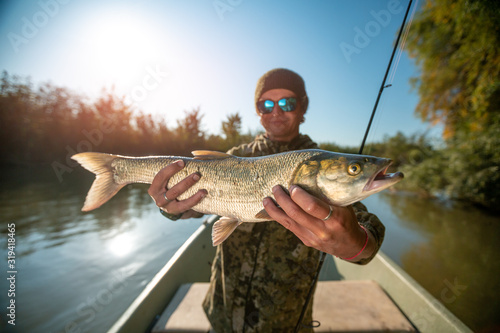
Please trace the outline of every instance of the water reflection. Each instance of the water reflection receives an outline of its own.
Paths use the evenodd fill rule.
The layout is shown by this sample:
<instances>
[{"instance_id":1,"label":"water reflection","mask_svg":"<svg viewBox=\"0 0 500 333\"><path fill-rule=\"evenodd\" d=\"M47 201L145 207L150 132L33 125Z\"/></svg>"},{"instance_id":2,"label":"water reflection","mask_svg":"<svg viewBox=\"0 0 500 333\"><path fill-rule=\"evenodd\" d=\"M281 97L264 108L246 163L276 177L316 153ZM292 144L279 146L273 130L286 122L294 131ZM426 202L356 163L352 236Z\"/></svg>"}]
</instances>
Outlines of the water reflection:
<instances>
[{"instance_id":1,"label":"water reflection","mask_svg":"<svg viewBox=\"0 0 500 333\"><path fill-rule=\"evenodd\" d=\"M80 211L93 178L85 172L76 170L60 184L52 172L13 170L1 173L0 210L2 221L16 224L17 255L19 287L16 297L19 304L17 330L27 332L106 331L179 247L200 224L200 220L172 222L162 217L148 195L146 185L127 186L101 208L86 214ZM437 298L469 326L477 331L500 324L495 316L500 308L500 293L496 280L500 273L500 230L498 217L485 214L470 206L425 200L411 195L391 194L386 192L365 199L368 208L381 218L387 229L383 250ZM0 247L6 248L6 228L3 227ZM6 280L4 276L0 280L0 290L6 290ZM6 294L2 293L0 307L6 308ZM0 323L0 331L5 331L5 323Z\"/></svg>"},{"instance_id":2,"label":"water reflection","mask_svg":"<svg viewBox=\"0 0 500 333\"><path fill-rule=\"evenodd\" d=\"M393 195L389 193L381 193L379 197L389 207L401 225L409 230L415 230L426 235L426 239L413 245L400 255L401 266L424 287L469 326L477 330L495 327L500 328L498 313L500 306L500 287L497 281L500 274L500 218L481 211L472 206L455 202L426 200L410 194ZM386 242L396 242L399 240L387 238Z\"/></svg>"},{"instance_id":3,"label":"water reflection","mask_svg":"<svg viewBox=\"0 0 500 333\"><path fill-rule=\"evenodd\" d=\"M60 183L50 171L45 170L42 174L30 172L2 180L2 188L0 192L0 205L2 221L15 221L17 236L24 244L29 246L24 247L25 254L40 248L41 240L44 247L59 246L65 243L69 239L86 233L99 232L104 240L115 237L130 230L132 218L143 218L144 212L150 210L151 200L145 193L145 186L137 185L124 187L113 200L106 204L105 209L100 209L87 213L81 212L85 196L92 182L92 177L77 172Z\"/></svg>"},{"instance_id":4,"label":"water reflection","mask_svg":"<svg viewBox=\"0 0 500 333\"><path fill-rule=\"evenodd\" d=\"M127 255L132 252L135 245L136 239L132 236L128 234L126 234L115 237L108 241L108 247L111 252L118 257L122 257Z\"/></svg>"},{"instance_id":5,"label":"water reflection","mask_svg":"<svg viewBox=\"0 0 500 333\"><path fill-rule=\"evenodd\" d=\"M97 210L87 213L80 211L93 178L76 170L60 184L51 172L35 172L31 170L10 170L9 177L3 178L0 193L0 212L2 221L16 224L16 263L18 268L16 302L23 305L17 309L16 331L33 332L59 332L72 331L85 332L106 331L128 306L189 235L201 224L200 220L185 221L174 223L161 216L147 193L145 185L128 186L120 191L115 198ZM5 270L0 276L0 290L7 290ZM6 248L6 228L4 226L0 243L1 248ZM7 308L6 293L1 292L0 307ZM12 329L3 320L0 324L0 332Z\"/></svg>"}]
</instances>

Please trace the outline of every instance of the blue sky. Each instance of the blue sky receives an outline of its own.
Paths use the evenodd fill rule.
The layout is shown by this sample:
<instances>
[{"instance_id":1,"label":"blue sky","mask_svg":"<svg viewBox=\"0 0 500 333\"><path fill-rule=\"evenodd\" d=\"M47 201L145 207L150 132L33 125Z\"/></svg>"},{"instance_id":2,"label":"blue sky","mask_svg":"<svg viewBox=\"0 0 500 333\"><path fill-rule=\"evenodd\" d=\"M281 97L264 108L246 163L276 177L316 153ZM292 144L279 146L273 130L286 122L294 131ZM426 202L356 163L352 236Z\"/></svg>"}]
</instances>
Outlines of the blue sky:
<instances>
[{"instance_id":1,"label":"blue sky","mask_svg":"<svg viewBox=\"0 0 500 333\"><path fill-rule=\"evenodd\" d=\"M205 131L220 134L221 123L230 114L239 112L242 117L244 130L261 128L253 104L255 85L261 75L272 68L283 67L296 71L305 79L310 105L300 132L310 135L316 142L333 142L343 145L359 146L361 141L392 51L392 47L408 4L406 0L332 0L326 1L202 0L149 1L63 0L19 1L9 0L0 5L0 69L22 76L30 76L35 83L47 81L93 98L101 93L103 87L111 88L142 110L159 115L172 127L185 111L200 106ZM431 128L413 115L418 97L409 84L410 77L418 75L416 69L404 51L388 81L392 86L384 91L368 141L376 141L400 131L410 133L423 132ZM431 132L438 136L441 130L435 127Z\"/></svg>"}]
</instances>

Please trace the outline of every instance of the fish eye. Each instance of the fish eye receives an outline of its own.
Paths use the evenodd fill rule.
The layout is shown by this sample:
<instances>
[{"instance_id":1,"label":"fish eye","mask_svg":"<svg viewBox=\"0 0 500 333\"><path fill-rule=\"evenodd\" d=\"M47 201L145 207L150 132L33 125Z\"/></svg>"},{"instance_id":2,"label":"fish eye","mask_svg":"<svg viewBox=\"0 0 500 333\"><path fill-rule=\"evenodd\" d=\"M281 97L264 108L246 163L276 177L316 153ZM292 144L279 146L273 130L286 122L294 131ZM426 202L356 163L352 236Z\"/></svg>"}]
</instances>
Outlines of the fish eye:
<instances>
[{"instance_id":1,"label":"fish eye","mask_svg":"<svg viewBox=\"0 0 500 333\"><path fill-rule=\"evenodd\" d=\"M357 163L353 163L348 166L348 173L353 176L359 174L361 171L361 166Z\"/></svg>"}]
</instances>

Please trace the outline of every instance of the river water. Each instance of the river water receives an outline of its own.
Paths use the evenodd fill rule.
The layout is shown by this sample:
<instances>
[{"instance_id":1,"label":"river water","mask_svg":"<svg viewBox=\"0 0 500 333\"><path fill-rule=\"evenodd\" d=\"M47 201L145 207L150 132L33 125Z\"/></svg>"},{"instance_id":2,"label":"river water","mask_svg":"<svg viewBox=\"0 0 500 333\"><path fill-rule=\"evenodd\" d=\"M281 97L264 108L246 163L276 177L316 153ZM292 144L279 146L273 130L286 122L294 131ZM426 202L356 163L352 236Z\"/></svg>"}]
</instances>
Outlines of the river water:
<instances>
[{"instance_id":1,"label":"river water","mask_svg":"<svg viewBox=\"0 0 500 333\"><path fill-rule=\"evenodd\" d=\"M163 217L147 194L147 185L130 185L119 192L116 197L99 209L86 214L79 210L93 178L76 170L59 181L51 171L29 170L3 170L1 178L0 213L2 224L0 243L3 253L0 287L0 305L1 309L0 332L105 332L121 314L181 245L201 223L202 219L186 220L173 222ZM386 226L386 236L382 250L401 266L448 308L474 330L488 332L500 328L500 288L497 281L500 274L500 218L467 205L418 198L410 194L386 192L369 197L364 202L372 212L376 213ZM7 262L8 245L16 245L11 256L16 262ZM15 235L9 236L9 227L15 229Z\"/></svg>"}]
</instances>

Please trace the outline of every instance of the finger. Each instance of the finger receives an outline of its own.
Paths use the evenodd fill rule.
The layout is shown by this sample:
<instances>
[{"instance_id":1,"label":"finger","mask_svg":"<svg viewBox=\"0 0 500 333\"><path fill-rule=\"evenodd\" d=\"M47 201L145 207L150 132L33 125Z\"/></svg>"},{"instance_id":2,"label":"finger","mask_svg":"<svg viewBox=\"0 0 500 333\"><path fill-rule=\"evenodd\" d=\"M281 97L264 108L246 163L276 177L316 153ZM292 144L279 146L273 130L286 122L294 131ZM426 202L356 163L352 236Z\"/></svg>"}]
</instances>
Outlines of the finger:
<instances>
[{"instance_id":1,"label":"finger","mask_svg":"<svg viewBox=\"0 0 500 333\"><path fill-rule=\"evenodd\" d=\"M304 233L309 235L310 231L316 231L312 228L307 228L305 221L311 218L307 213L303 211L301 207L296 203L292 199L285 191L281 186L275 186L272 190L277 204L280 206L281 214L277 215L282 219L279 222L293 232L300 238L300 234ZM307 230L308 232L304 232Z\"/></svg>"},{"instance_id":2,"label":"finger","mask_svg":"<svg viewBox=\"0 0 500 333\"><path fill-rule=\"evenodd\" d=\"M279 223L284 227L296 235L305 245L310 246L312 245L311 239L315 239L315 235L295 221L284 211L279 207L275 203L271 198L265 198L263 202L266 211L273 220Z\"/></svg>"},{"instance_id":3,"label":"finger","mask_svg":"<svg viewBox=\"0 0 500 333\"><path fill-rule=\"evenodd\" d=\"M312 196L304 191L303 195L294 198L290 196L288 196L280 186L273 188L273 193L277 202L288 216L294 221L302 227L317 235L321 235L325 234L325 222L303 209L302 205L307 209L313 209L309 206ZM314 201L315 205L313 208L316 209L315 207L323 208L320 204ZM327 213L323 217L329 212L329 208L326 208ZM301 201L307 199L305 204ZM328 206L325 202L324 205Z\"/></svg>"},{"instance_id":4,"label":"finger","mask_svg":"<svg viewBox=\"0 0 500 333\"><path fill-rule=\"evenodd\" d=\"M296 223L280 208L276 204L271 198L268 197L263 200L263 204L266 211L272 219L278 222L284 226L285 228L289 229L292 223Z\"/></svg>"},{"instance_id":5,"label":"finger","mask_svg":"<svg viewBox=\"0 0 500 333\"><path fill-rule=\"evenodd\" d=\"M327 220L326 218L331 216L331 207L325 202L313 196L303 189L296 185L292 185L290 189L290 196L295 203L305 212L309 215L316 217L316 218L324 221Z\"/></svg>"},{"instance_id":6,"label":"finger","mask_svg":"<svg viewBox=\"0 0 500 333\"><path fill-rule=\"evenodd\" d=\"M315 217L323 222L324 228L337 232L343 229L351 230L353 228L358 230L357 218L351 205L345 206L340 206L330 205L323 201L311 195L306 191L298 186L293 185L290 190L292 199L308 214ZM320 225L322 224L312 223L315 225Z\"/></svg>"},{"instance_id":7,"label":"finger","mask_svg":"<svg viewBox=\"0 0 500 333\"><path fill-rule=\"evenodd\" d=\"M182 219L199 218L203 216L204 214L198 212L191 209L183 213L182 218Z\"/></svg>"},{"instance_id":8,"label":"finger","mask_svg":"<svg viewBox=\"0 0 500 333\"><path fill-rule=\"evenodd\" d=\"M173 201L200 180L200 176L201 177L199 173L194 173L185 178L175 185L166 191L166 196L169 201Z\"/></svg>"},{"instance_id":9,"label":"finger","mask_svg":"<svg viewBox=\"0 0 500 333\"><path fill-rule=\"evenodd\" d=\"M169 165L162 169L156 174L148 191L149 194L155 201L160 198L159 195L163 195L165 191L166 185L168 181L172 176L183 168L185 164L183 160L179 160Z\"/></svg>"},{"instance_id":10,"label":"finger","mask_svg":"<svg viewBox=\"0 0 500 333\"><path fill-rule=\"evenodd\" d=\"M178 201L172 201L162 207L166 211L171 214L179 214L185 212L189 210L200 202L206 196L208 192L202 188L190 197L186 199Z\"/></svg>"},{"instance_id":11,"label":"finger","mask_svg":"<svg viewBox=\"0 0 500 333\"><path fill-rule=\"evenodd\" d=\"M305 216L304 212L291 198L285 191L282 187L278 185L273 187L272 191L277 203L290 218L295 221Z\"/></svg>"}]
</instances>

